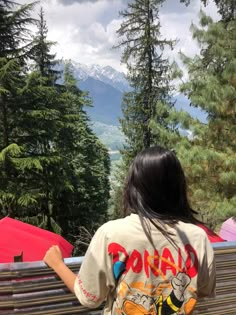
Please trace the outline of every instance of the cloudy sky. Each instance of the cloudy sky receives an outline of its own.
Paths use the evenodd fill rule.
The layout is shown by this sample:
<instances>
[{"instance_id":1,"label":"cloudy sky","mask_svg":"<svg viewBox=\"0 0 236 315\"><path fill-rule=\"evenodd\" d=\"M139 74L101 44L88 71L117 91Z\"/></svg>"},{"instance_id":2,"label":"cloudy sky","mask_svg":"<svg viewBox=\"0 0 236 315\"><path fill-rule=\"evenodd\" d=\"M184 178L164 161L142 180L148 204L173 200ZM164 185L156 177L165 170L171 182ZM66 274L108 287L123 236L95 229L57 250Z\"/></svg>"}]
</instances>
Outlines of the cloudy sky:
<instances>
[{"instance_id":1,"label":"cloudy sky","mask_svg":"<svg viewBox=\"0 0 236 315\"><path fill-rule=\"evenodd\" d=\"M36 16L41 4L44 9L49 31L48 34L49 39L58 42L54 49L57 54L57 58L71 59L80 63L87 64L98 64L102 66L109 65L120 71L125 69L120 63L121 50L112 48L117 42L116 30L118 29L122 20L118 12L126 8L128 0L41 0L35 11ZM191 0L191 5L186 7L177 0L166 0L160 11L161 27L162 36L169 39L178 39L178 43L172 53L171 51L171 57L177 59L180 48L186 54L192 56L197 52L198 48L196 44L192 41L189 29L192 22L197 23L199 10L202 6L199 0ZM216 7L210 0L209 5L203 10L216 19L218 18ZM17 0L22 3L32 2L27 0Z\"/></svg>"}]
</instances>

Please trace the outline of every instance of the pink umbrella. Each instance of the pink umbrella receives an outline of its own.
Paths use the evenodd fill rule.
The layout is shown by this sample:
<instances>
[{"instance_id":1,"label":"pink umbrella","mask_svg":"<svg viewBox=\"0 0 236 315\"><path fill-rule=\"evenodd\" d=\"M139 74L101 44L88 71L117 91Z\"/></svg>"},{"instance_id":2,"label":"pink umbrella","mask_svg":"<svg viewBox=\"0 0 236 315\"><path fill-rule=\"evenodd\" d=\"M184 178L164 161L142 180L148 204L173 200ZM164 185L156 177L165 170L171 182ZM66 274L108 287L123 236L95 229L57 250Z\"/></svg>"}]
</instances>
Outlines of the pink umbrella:
<instances>
[{"instance_id":1,"label":"pink umbrella","mask_svg":"<svg viewBox=\"0 0 236 315\"><path fill-rule=\"evenodd\" d=\"M58 245L61 249L63 257L64 258L70 257L73 249L73 246L62 237L56 234L29 224L7 217L0 220L0 229L1 233L0 242L0 263L14 262L14 257L22 255L22 261L26 262L33 261L37 261L42 260L44 256L46 251L53 245Z\"/></svg>"},{"instance_id":2,"label":"pink umbrella","mask_svg":"<svg viewBox=\"0 0 236 315\"><path fill-rule=\"evenodd\" d=\"M220 232L220 236L226 240L229 241L236 241L236 218L232 217L231 217L222 224Z\"/></svg>"}]
</instances>

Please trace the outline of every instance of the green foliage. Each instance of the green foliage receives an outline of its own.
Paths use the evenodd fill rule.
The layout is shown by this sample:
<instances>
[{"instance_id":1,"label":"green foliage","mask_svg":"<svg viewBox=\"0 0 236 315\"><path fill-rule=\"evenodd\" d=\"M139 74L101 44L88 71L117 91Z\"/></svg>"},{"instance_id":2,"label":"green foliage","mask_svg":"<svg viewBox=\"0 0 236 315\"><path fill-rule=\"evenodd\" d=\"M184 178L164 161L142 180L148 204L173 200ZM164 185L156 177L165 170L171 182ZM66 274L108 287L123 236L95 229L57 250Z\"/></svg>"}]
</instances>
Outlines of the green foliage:
<instances>
[{"instance_id":1,"label":"green foliage","mask_svg":"<svg viewBox=\"0 0 236 315\"><path fill-rule=\"evenodd\" d=\"M0 153L0 162L2 162L2 163L6 161L6 157L9 156L15 156L19 155L22 151L22 149L16 144L12 144L2 150Z\"/></svg>"},{"instance_id":2,"label":"green foliage","mask_svg":"<svg viewBox=\"0 0 236 315\"><path fill-rule=\"evenodd\" d=\"M10 10L14 7L12 1L4 1L4 7L0 1L0 38L7 36L13 36L13 41L0 46L0 111L0 216L11 216L61 234L72 240L79 226L93 227L102 224L106 218L109 195L109 179L110 162L107 150L90 129L88 118L83 106L91 104L89 96L76 87L76 82L68 63L65 68L63 84L59 85L57 81L59 74L55 69L56 61L54 55L50 54L51 42L47 41L47 29L42 9L40 13L40 19L37 23L38 32L32 43L28 41L25 47L26 39L25 26L33 22L29 14L32 5L23 6L18 9ZM25 71L28 67L25 57L30 58L31 72ZM19 25L9 24L8 17ZM5 30L10 25L12 29Z\"/></svg>"},{"instance_id":3,"label":"green foliage","mask_svg":"<svg viewBox=\"0 0 236 315\"><path fill-rule=\"evenodd\" d=\"M34 7L37 2L34 2L20 6L14 1L0 0L0 58L4 57L9 59L18 58L22 61L27 57L29 53L31 40L30 36L30 32L28 28L32 23L35 23L35 19L31 18L30 14Z\"/></svg>"},{"instance_id":4,"label":"green foliage","mask_svg":"<svg viewBox=\"0 0 236 315\"><path fill-rule=\"evenodd\" d=\"M234 20L227 22L224 20L215 23L201 11L200 20L201 27L192 26L193 36L202 47L201 54L192 59L182 55L182 59L188 68L189 74L189 80L181 88L182 92L186 93L190 99L193 106L197 106L205 110L208 114L208 123L205 125L192 121L192 127L193 135L191 143L186 146L179 149L179 154L185 166L190 187L190 192L193 205L196 209L200 210L205 220L215 225L230 215L235 214L236 168L236 105L235 101L236 89L236 82L235 78L236 68L236 21Z\"/></svg>"},{"instance_id":5,"label":"green foliage","mask_svg":"<svg viewBox=\"0 0 236 315\"><path fill-rule=\"evenodd\" d=\"M170 87L171 69L167 59L163 57L163 50L167 47L173 48L174 42L170 40L162 39L160 32L159 8L163 1L152 0L142 1L136 1L128 4L128 8L120 13L124 19L118 32L121 39L119 46L123 48L122 61L127 65L128 71L127 77L132 88L132 91L124 94L122 108L124 117L121 121L122 130L126 137L127 145L123 152L128 163L134 156L144 148L149 146L157 142L161 144L161 140L157 132L154 135L150 126L150 122L152 118L156 117L156 121L160 128L166 128L163 118L167 116L172 105L170 99L171 85Z\"/></svg>"},{"instance_id":6,"label":"green foliage","mask_svg":"<svg viewBox=\"0 0 236 315\"><path fill-rule=\"evenodd\" d=\"M231 20L235 19L236 15L236 9L235 0L214 0L215 3L218 9L218 12L221 16L223 21L227 22ZM184 3L188 6L190 4L191 0L180 0L180 2ZM209 2L209 0L201 0L204 5L206 6Z\"/></svg>"},{"instance_id":7,"label":"green foliage","mask_svg":"<svg viewBox=\"0 0 236 315\"><path fill-rule=\"evenodd\" d=\"M221 14L222 18L225 22L227 22L236 18L236 10L235 1L233 0L214 0L218 8L218 12Z\"/></svg>"},{"instance_id":8,"label":"green foliage","mask_svg":"<svg viewBox=\"0 0 236 315\"><path fill-rule=\"evenodd\" d=\"M125 179L127 175L127 165L125 165L125 163L123 159L119 159L118 161L113 161L111 165L112 165L110 180L111 184L111 197L109 205L109 216L111 219L115 219L120 218L123 216L123 207L122 202L123 196L123 192L125 181Z\"/></svg>"},{"instance_id":9,"label":"green foliage","mask_svg":"<svg viewBox=\"0 0 236 315\"><path fill-rule=\"evenodd\" d=\"M105 221L107 214L107 210L109 195L109 180L110 162L107 150L93 133L89 127L87 116L83 108L83 104L88 102L87 95L76 87L76 82L73 77L69 63L65 67L65 72L64 81L65 89L61 96L66 109L64 113L65 117L64 126L59 137L63 142L59 141L60 148L65 156L67 156L67 165L70 169L70 179L73 186L73 191L69 191L65 194L63 199L60 198L61 207L65 210L59 217L63 230L69 230L71 235L76 235L79 226L83 225L87 228L91 229ZM72 117L74 124L68 124L68 117ZM68 142L72 137L73 141L69 147Z\"/></svg>"},{"instance_id":10,"label":"green foliage","mask_svg":"<svg viewBox=\"0 0 236 315\"><path fill-rule=\"evenodd\" d=\"M17 121L18 120L14 121L13 116L16 111L21 109L22 103L18 97L19 88L20 89L24 83L22 76L21 69L19 62L15 59L9 60L6 58L0 58L0 121L1 119L0 130L1 134L0 141L0 150L9 145L13 138L15 133L17 133Z\"/></svg>"},{"instance_id":11,"label":"green foliage","mask_svg":"<svg viewBox=\"0 0 236 315\"><path fill-rule=\"evenodd\" d=\"M58 62L55 58L56 55L50 53L51 48L55 43L47 40L47 35L48 31L46 23L44 16L44 12L42 8L40 10L39 19L36 23L38 30L36 35L33 40L32 47L30 51L30 56L34 63L34 67L33 65L34 70L39 71L41 75L49 80L47 84L55 84L56 80L60 76L60 72L54 69Z\"/></svg>"},{"instance_id":12,"label":"green foliage","mask_svg":"<svg viewBox=\"0 0 236 315\"><path fill-rule=\"evenodd\" d=\"M2 207L2 214L14 216L21 213L20 208L30 207L31 206L35 207L39 198L43 196L43 194L38 192L35 190L31 192L30 190L30 186L27 186L27 177L30 171L38 172L42 172L42 166L38 160L34 157L26 157L24 148L17 145L16 143L11 144L0 152L0 172L1 176L0 187L0 203Z\"/></svg>"},{"instance_id":13,"label":"green foliage","mask_svg":"<svg viewBox=\"0 0 236 315\"><path fill-rule=\"evenodd\" d=\"M105 124L97 121L93 121L91 125L91 128L101 141L103 143L111 150L118 150L123 147L124 141L124 136L120 129L118 126ZM113 157L110 158L113 159Z\"/></svg>"},{"instance_id":14,"label":"green foliage","mask_svg":"<svg viewBox=\"0 0 236 315\"><path fill-rule=\"evenodd\" d=\"M171 98L173 89L171 80L179 76L179 70L174 62L171 66L168 59L164 57L164 52L165 48L173 48L175 42L171 40L163 39L160 30L159 9L163 2L162 0L153 0L141 1L137 0L128 4L128 8L120 13L124 19L118 32L121 39L119 46L123 48L122 61L126 64L128 71L127 77L132 90L124 94L123 98L122 109L124 118L120 120L123 133L124 133L126 142L123 150L121 150L123 161L120 172L117 179L119 183L113 195L114 199L114 211L117 215L121 200L121 192L123 185L130 163L137 154L145 148L156 144L171 148L180 142L181 137L178 128L181 124L181 120L186 123L186 119L185 115L174 110L174 105Z\"/></svg>"}]
</instances>

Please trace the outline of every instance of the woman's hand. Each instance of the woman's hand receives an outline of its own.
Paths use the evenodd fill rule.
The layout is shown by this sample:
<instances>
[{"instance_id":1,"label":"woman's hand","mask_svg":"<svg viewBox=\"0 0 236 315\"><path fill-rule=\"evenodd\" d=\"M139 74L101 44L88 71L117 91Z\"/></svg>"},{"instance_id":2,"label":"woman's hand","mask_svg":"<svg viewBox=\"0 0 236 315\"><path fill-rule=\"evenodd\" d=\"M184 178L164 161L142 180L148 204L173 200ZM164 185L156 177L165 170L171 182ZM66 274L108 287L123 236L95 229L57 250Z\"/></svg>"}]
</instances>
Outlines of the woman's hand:
<instances>
[{"instance_id":1,"label":"woman's hand","mask_svg":"<svg viewBox=\"0 0 236 315\"><path fill-rule=\"evenodd\" d=\"M63 264L63 259L61 251L59 247L60 246L54 245L53 246L49 248L45 255L43 260L48 266L55 270L62 262Z\"/></svg>"},{"instance_id":2,"label":"woman's hand","mask_svg":"<svg viewBox=\"0 0 236 315\"><path fill-rule=\"evenodd\" d=\"M73 294L74 292L74 283L76 279L76 275L67 267L63 260L62 254L60 249L59 246L55 245L48 249L48 250L45 255L43 260L47 265L53 269L66 285Z\"/></svg>"}]
</instances>

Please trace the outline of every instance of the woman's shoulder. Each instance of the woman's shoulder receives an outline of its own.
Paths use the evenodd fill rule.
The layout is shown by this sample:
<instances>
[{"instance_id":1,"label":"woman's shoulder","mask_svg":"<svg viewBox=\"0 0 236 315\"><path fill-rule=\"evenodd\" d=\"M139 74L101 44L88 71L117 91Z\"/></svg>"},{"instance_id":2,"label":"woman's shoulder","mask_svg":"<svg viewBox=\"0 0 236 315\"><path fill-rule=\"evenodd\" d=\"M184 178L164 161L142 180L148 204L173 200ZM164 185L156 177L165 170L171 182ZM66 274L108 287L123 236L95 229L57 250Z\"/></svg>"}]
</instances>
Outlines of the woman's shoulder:
<instances>
[{"instance_id":1,"label":"woman's shoulder","mask_svg":"<svg viewBox=\"0 0 236 315\"><path fill-rule=\"evenodd\" d=\"M199 242L200 240L204 241L204 240L208 239L206 232L200 227L196 224L192 223L186 223L181 221L181 222L178 223L177 228L178 233L184 235L190 239L195 239Z\"/></svg>"},{"instance_id":2,"label":"woman's shoulder","mask_svg":"<svg viewBox=\"0 0 236 315\"><path fill-rule=\"evenodd\" d=\"M196 222L196 224L194 223L179 221L178 226L182 228L183 229L188 230L193 232L197 232L195 233L200 232L198 233L202 234L202 231L204 236L204 231Z\"/></svg>"},{"instance_id":3,"label":"woman's shoulder","mask_svg":"<svg viewBox=\"0 0 236 315\"><path fill-rule=\"evenodd\" d=\"M134 214L132 214L123 218L113 219L115 220L110 220L102 225L101 228L104 230L116 229L120 229L121 227L130 226L134 224L140 224L139 218L138 215Z\"/></svg>"},{"instance_id":4,"label":"woman's shoulder","mask_svg":"<svg viewBox=\"0 0 236 315\"><path fill-rule=\"evenodd\" d=\"M129 232L135 230L135 232L138 228L140 230L142 228L141 225L138 215L134 214L132 214L122 218L111 220L105 223L99 228L100 232L101 232L107 236L112 236L117 234L121 234L125 235L127 231L128 234Z\"/></svg>"}]
</instances>

